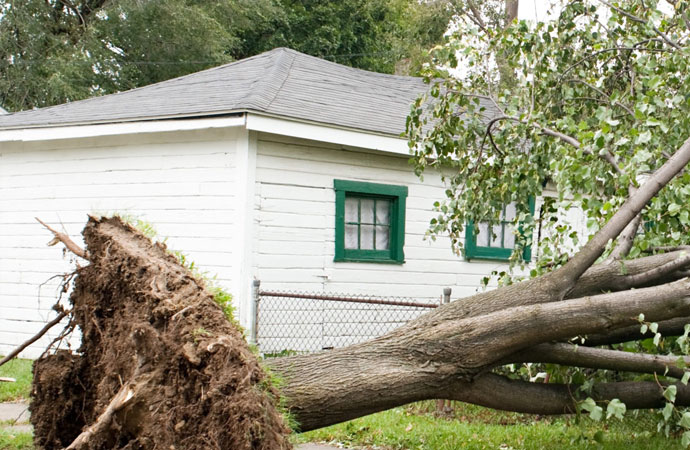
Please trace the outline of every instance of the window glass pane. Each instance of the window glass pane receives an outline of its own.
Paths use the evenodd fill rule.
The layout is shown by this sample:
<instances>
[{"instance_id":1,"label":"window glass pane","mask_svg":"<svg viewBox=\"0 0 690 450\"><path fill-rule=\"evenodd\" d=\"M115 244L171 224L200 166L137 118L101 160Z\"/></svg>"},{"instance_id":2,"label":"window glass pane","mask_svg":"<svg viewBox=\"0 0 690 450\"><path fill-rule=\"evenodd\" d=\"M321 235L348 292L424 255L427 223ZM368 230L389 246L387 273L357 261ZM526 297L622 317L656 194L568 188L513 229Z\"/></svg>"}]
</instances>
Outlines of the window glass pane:
<instances>
[{"instance_id":1,"label":"window glass pane","mask_svg":"<svg viewBox=\"0 0 690 450\"><path fill-rule=\"evenodd\" d=\"M387 200L380 199L376 201L376 224L389 224L390 214L390 202L391 201Z\"/></svg>"},{"instance_id":2,"label":"window glass pane","mask_svg":"<svg viewBox=\"0 0 690 450\"><path fill-rule=\"evenodd\" d=\"M376 226L376 250L389 250L389 226Z\"/></svg>"},{"instance_id":3,"label":"window glass pane","mask_svg":"<svg viewBox=\"0 0 690 450\"><path fill-rule=\"evenodd\" d=\"M515 240L514 227L510 224L506 224L504 225L505 229L504 246L506 248L513 249L515 246Z\"/></svg>"},{"instance_id":4,"label":"window glass pane","mask_svg":"<svg viewBox=\"0 0 690 450\"><path fill-rule=\"evenodd\" d=\"M506 204L505 213L503 220L507 222L513 222L516 216L516 206L515 202L512 202L507 205Z\"/></svg>"},{"instance_id":5,"label":"window glass pane","mask_svg":"<svg viewBox=\"0 0 690 450\"><path fill-rule=\"evenodd\" d=\"M361 225L360 230L360 249L365 250L369 250L374 249L374 225Z\"/></svg>"},{"instance_id":6,"label":"window glass pane","mask_svg":"<svg viewBox=\"0 0 690 450\"><path fill-rule=\"evenodd\" d=\"M359 199L356 198L346 197L345 202L345 222L359 222L358 217L358 209Z\"/></svg>"},{"instance_id":7,"label":"window glass pane","mask_svg":"<svg viewBox=\"0 0 690 450\"><path fill-rule=\"evenodd\" d=\"M501 225L494 225L490 231L492 232L491 238L489 246L492 247L501 247L502 245L502 237L501 235L503 230Z\"/></svg>"},{"instance_id":8,"label":"window glass pane","mask_svg":"<svg viewBox=\"0 0 690 450\"><path fill-rule=\"evenodd\" d=\"M345 225L345 249L358 249L358 225Z\"/></svg>"},{"instance_id":9,"label":"window glass pane","mask_svg":"<svg viewBox=\"0 0 690 450\"><path fill-rule=\"evenodd\" d=\"M484 222L480 222L478 225L479 231L476 238L476 242L477 246L489 246L489 230L488 223Z\"/></svg>"},{"instance_id":10,"label":"window glass pane","mask_svg":"<svg viewBox=\"0 0 690 450\"><path fill-rule=\"evenodd\" d=\"M374 224L374 199L361 198L360 201L361 214L360 218L361 222L362 223Z\"/></svg>"}]
</instances>

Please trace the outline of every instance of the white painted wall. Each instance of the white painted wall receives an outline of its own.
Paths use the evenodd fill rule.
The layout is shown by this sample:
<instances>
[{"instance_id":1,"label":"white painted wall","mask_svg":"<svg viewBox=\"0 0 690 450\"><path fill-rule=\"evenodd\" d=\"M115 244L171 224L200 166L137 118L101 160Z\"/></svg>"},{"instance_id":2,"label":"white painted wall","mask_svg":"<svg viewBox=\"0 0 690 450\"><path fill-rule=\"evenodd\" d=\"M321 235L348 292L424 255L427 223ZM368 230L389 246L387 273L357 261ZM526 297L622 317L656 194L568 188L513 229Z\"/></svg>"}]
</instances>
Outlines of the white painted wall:
<instances>
[{"instance_id":1,"label":"white painted wall","mask_svg":"<svg viewBox=\"0 0 690 450\"><path fill-rule=\"evenodd\" d=\"M49 310L55 300L59 279L51 279L53 275L73 270L72 256L63 257L60 246L47 247L50 236L33 218L38 217L57 228L63 228L72 236L78 238L89 214L111 214L115 212L136 216L155 225L161 236L167 236L169 248L182 250L203 269L218 276L219 282L234 291L237 287L231 282L238 265L234 249L238 244L237 178L237 144L246 141L246 133L236 128L223 129L100 137L42 142L0 143L0 354L4 354L37 332L55 314ZM59 330L57 326L53 332L30 347L22 356L37 357Z\"/></svg>"},{"instance_id":2,"label":"white painted wall","mask_svg":"<svg viewBox=\"0 0 690 450\"><path fill-rule=\"evenodd\" d=\"M258 140L255 210L255 219L258 225L254 255L254 276L261 281L263 289L286 289L413 297L421 299L438 300L444 286L452 287L454 299L477 293L481 279L493 270L506 267L498 262L466 261L452 253L448 238L439 238L435 242L423 238L433 215L433 202L444 197L444 188L439 177L429 172L422 183L414 174L405 156L365 153L355 149L321 144L311 141L290 139L263 133ZM406 213L405 263L401 265L365 263L334 262L334 234L335 194L333 188L333 179L346 179L408 186Z\"/></svg>"}]
</instances>

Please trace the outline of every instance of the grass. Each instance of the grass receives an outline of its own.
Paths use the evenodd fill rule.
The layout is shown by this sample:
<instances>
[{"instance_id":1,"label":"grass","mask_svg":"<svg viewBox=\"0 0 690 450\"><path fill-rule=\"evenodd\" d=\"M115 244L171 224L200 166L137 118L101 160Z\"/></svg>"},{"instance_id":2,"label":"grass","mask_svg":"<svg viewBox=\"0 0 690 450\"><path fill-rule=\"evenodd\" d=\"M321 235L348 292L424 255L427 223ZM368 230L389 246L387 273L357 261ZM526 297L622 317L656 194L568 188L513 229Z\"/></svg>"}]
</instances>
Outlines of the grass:
<instances>
[{"instance_id":1,"label":"grass","mask_svg":"<svg viewBox=\"0 0 690 450\"><path fill-rule=\"evenodd\" d=\"M0 402L7 402L23 400L28 400L31 391L32 369L32 361L24 359L14 359L0 367L0 377L8 377L16 379L16 382L0 382Z\"/></svg>"},{"instance_id":2,"label":"grass","mask_svg":"<svg viewBox=\"0 0 690 450\"><path fill-rule=\"evenodd\" d=\"M295 435L294 442L322 442L359 448L390 450L406 449L416 450L491 449L511 450L564 449L591 449L661 450L682 449L680 438L667 438L662 434L654 433L656 420L647 412L643 412L636 417L631 413L623 422L613 419L605 423L596 423L587 418L568 417L544 418L536 416L499 412L471 405L455 404L455 413L450 417L438 417L432 412L435 408L431 402L424 402L383 412L311 432Z\"/></svg>"},{"instance_id":3,"label":"grass","mask_svg":"<svg viewBox=\"0 0 690 450\"><path fill-rule=\"evenodd\" d=\"M442 416L436 414L435 402L421 402L372 415L315 431L293 435L295 443L310 442L322 442L344 445L355 448L391 450L420 450L495 449L499 450L578 449L674 450L682 448L679 438L668 438L654 432L656 420L650 412L629 413L624 421L610 420L604 423L595 423L585 417L543 417L496 411L476 406L454 402L453 412ZM13 360L0 368L0 376L17 378L17 383L0 383L0 401L13 401L29 398L31 380L31 360ZM4 431L0 423L0 450L33 450L32 433Z\"/></svg>"},{"instance_id":4,"label":"grass","mask_svg":"<svg viewBox=\"0 0 690 450\"><path fill-rule=\"evenodd\" d=\"M0 450L34 450L32 433L28 432L13 432L1 429L0 430Z\"/></svg>"}]
</instances>

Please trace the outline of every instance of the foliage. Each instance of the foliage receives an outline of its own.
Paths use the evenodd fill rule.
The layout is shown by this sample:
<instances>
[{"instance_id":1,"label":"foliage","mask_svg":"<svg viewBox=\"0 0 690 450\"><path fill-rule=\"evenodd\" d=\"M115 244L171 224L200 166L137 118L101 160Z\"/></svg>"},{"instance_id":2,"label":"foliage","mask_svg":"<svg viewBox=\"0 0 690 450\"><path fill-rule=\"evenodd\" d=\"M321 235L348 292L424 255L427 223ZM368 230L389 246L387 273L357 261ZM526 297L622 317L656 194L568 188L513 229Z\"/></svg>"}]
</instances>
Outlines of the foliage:
<instances>
[{"instance_id":1,"label":"foliage","mask_svg":"<svg viewBox=\"0 0 690 450\"><path fill-rule=\"evenodd\" d=\"M464 228L471 222L498 222L503 205L514 201L519 209L513 225L521 224L527 232L517 236L518 244L510 262L517 265L522 248L539 238L536 265L530 275L537 276L564 264L580 246L606 223L633 192L690 138L690 76L686 43L690 35L690 2L672 2L672 8L661 9L661 2L628 0L615 3L584 0L564 3L557 20L546 23L514 22L508 27L483 27L472 21L459 22L460 28L447 45L436 48L425 76L431 85L429 97L418 99L407 122L415 170L420 175L431 168L439 171L448 185L445 199L436 204L438 215L431 221L430 234L449 233L456 252L464 251ZM690 174L686 171L666 185L642 212L641 223L630 249L620 254L626 259L690 244ZM587 396L595 382L645 378L634 375L550 365L516 367L512 376L530 380L540 373L554 381L581 384L581 410L595 420L622 416L627 408L617 399L600 405ZM640 317L641 332L650 338L620 345L624 350L677 355L688 355L687 332L678 339L662 337L657 325ZM683 430L683 447L690 443L690 413L675 407L675 385L664 390L667 403L657 427L667 433ZM576 231L570 210L586 217L586 235ZM544 198L540 212L533 218L528 211L529 198ZM511 283L510 274L500 273L502 283ZM622 274L626 274L625 260L618 260ZM508 83L504 78L507 69L513 79ZM660 382L668 380L661 374L653 378Z\"/></svg>"},{"instance_id":2,"label":"foliage","mask_svg":"<svg viewBox=\"0 0 690 450\"><path fill-rule=\"evenodd\" d=\"M146 0L85 0L70 2L54 0L14 0L0 3L0 102L9 112L47 106L147 85L260 53L279 46L288 46L300 51L356 67L392 73L399 61L413 59L409 71L418 66L421 52L440 41L452 14L447 0L437 0L421 3L414 0L348 0L340 2L296 0Z\"/></svg>"},{"instance_id":3,"label":"foliage","mask_svg":"<svg viewBox=\"0 0 690 450\"><path fill-rule=\"evenodd\" d=\"M300 442L322 442L367 448L371 447L391 449L432 449L436 450L464 448L471 449L493 448L498 449L574 449L591 448L614 449L624 448L635 449L682 449L680 439L668 439L661 435L644 430L647 412L619 421L610 421L608 429L602 430L599 424L588 419L581 420L573 416L549 418L512 413L499 412L472 405L455 403L452 417L438 418L425 402L394 409L300 435L295 438Z\"/></svg>"},{"instance_id":4,"label":"foliage","mask_svg":"<svg viewBox=\"0 0 690 450\"><path fill-rule=\"evenodd\" d=\"M520 21L505 29L494 28L483 31L467 22L446 46L437 48L427 72L431 87L431 103L417 102L409 119L408 127L417 172L443 167L449 187L445 201L438 203L439 216L432 221L432 233L449 232L457 251L462 251L465 224L471 221L497 221L501 206L514 200L519 206L517 221L541 235L537 273L562 264L579 244L577 234L565 217L571 207L585 212L589 232L595 232L606 222L645 175L662 165L690 134L688 51L680 44L687 36L687 2L676 2L672 15L658 11L655 2L627 1L612 9L601 10L599 2L586 1L567 2L555 22L532 24ZM686 173L672 181L644 210L644 227L629 256L633 257L658 246L687 244L690 239L690 174ZM501 84L496 57L501 52L514 75L514 84ZM550 196L535 222L526 210L529 197ZM450 77L448 69L455 69L459 76ZM523 238L521 244L530 244L530 238Z\"/></svg>"},{"instance_id":5,"label":"foliage","mask_svg":"<svg viewBox=\"0 0 690 450\"><path fill-rule=\"evenodd\" d=\"M32 369L32 361L25 359L14 359L0 366L0 377L5 377L14 378L16 382L0 382L0 402L23 400L28 400L31 391Z\"/></svg>"}]
</instances>

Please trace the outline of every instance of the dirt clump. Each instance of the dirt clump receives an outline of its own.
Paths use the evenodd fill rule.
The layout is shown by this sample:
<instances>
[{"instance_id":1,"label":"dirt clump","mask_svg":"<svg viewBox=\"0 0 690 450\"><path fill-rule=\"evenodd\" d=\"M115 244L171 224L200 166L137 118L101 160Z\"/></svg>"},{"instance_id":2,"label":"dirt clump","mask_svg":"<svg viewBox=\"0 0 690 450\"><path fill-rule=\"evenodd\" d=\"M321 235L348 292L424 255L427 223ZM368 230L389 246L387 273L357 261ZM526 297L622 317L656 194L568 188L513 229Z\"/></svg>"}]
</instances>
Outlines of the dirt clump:
<instances>
[{"instance_id":1,"label":"dirt clump","mask_svg":"<svg viewBox=\"0 0 690 450\"><path fill-rule=\"evenodd\" d=\"M167 252L164 244L155 244L118 218L97 219L91 218L83 232L90 264L79 269L70 299L73 306L71 321L82 332L82 344L76 353L61 351L43 357L36 362L31 410L37 447L47 449L284 449L292 448L286 437L289 431L276 407L278 395L236 326L228 321L202 282Z\"/></svg>"}]
</instances>

